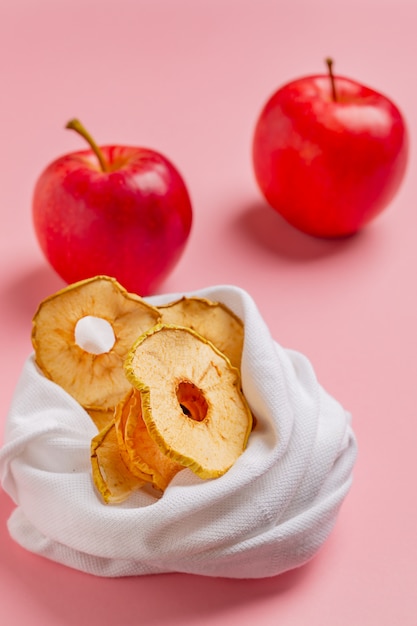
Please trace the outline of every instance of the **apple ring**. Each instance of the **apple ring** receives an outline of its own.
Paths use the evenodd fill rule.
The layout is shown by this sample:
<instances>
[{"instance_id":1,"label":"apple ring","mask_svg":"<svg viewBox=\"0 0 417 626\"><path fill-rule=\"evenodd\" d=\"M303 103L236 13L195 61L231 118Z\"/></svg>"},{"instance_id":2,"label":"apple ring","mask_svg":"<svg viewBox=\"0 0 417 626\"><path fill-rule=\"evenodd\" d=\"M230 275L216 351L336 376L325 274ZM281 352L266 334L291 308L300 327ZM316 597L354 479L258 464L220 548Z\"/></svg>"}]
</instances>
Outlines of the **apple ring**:
<instances>
[{"instance_id":1,"label":"apple ring","mask_svg":"<svg viewBox=\"0 0 417 626\"><path fill-rule=\"evenodd\" d=\"M229 359L207 340L191 329L172 325L158 324L143 334L137 341L129 353L125 364L126 376L141 395L142 415L150 435L165 454L173 460L190 469L202 478L214 478L222 475L230 468L245 448L252 426L252 415L241 390L239 370L231 365Z\"/></svg>"},{"instance_id":2,"label":"apple ring","mask_svg":"<svg viewBox=\"0 0 417 626\"><path fill-rule=\"evenodd\" d=\"M160 315L157 309L149 305L140 297L127 291L113 278L105 276L97 276L70 285L44 300L40 305L33 319L32 342L35 352L36 363L46 377L58 384L78 401L93 417L97 412L111 416L111 410L125 397L131 386L125 376L123 364L127 354L137 337L158 322ZM108 324L114 338L105 346L97 349L87 344L83 347L77 343L77 323L88 318Z\"/></svg>"}]
</instances>

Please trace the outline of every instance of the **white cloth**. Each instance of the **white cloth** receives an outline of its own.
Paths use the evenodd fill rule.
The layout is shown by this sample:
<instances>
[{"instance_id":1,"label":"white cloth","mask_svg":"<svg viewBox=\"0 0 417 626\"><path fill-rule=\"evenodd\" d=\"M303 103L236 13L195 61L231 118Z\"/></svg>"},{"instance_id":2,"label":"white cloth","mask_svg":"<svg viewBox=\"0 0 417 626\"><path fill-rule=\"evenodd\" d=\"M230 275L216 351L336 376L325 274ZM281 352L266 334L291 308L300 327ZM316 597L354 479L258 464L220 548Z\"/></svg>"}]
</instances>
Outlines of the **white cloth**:
<instances>
[{"instance_id":1,"label":"white cloth","mask_svg":"<svg viewBox=\"0 0 417 626\"><path fill-rule=\"evenodd\" d=\"M122 576L174 572L238 578L259 578L275 575L304 564L317 552L332 530L341 504L351 485L352 471L356 456L356 444L349 413L319 385L311 365L305 356L282 347L273 340L252 298L239 287L219 286L201 290L192 294L224 302L246 323L242 371L243 390L258 422L245 451L226 474L214 480L201 480L189 470L180 471L159 500L140 490L122 505L105 505L94 490L90 465L90 441L96 430L88 415L77 402L39 372L31 354L24 366L6 422L5 442L0 452L0 477L2 485L17 505L8 522L10 535L28 550L80 570L102 576ZM169 294L148 299L155 305L178 299L182 294Z\"/></svg>"}]
</instances>

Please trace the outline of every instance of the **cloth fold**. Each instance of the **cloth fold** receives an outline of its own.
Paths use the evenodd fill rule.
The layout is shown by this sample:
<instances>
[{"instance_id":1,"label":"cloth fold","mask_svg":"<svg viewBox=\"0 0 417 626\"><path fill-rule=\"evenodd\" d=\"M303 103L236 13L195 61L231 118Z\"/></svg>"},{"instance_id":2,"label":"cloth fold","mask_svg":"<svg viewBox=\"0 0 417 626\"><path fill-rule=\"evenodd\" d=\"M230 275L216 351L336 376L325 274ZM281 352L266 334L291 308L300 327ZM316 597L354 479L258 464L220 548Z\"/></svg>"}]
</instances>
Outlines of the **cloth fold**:
<instances>
[{"instance_id":1,"label":"cloth fold","mask_svg":"<svg viewBox=\"0 0 417 626\"><path fill-rule=\"evenodd\" d=\"M350 414L322 388L308 359L302 354L284 348L273 339L252 297L239 287L225 285L186 294L168 294L147 299L157 306L190 294L223 302L241 318L246 326L242 364L242 387L257 422L245 451L226 474L214 480L201 480L189 470L179 472L160 499L141 489L120 505L104 505L92 482L90 459L90 442L96 431L94 424L80 405L57 385L42 376L31 354L24 365L6 421L5 442L0 452L0 478L2 486L17 504L8 522L10 535L28 550L71 567L100 576L125 576L174 572L237 578L269 577L299 566L311 559L327 538L335 523L339 509L351 485L356 449Z\"/></svg>"}]
</instances>

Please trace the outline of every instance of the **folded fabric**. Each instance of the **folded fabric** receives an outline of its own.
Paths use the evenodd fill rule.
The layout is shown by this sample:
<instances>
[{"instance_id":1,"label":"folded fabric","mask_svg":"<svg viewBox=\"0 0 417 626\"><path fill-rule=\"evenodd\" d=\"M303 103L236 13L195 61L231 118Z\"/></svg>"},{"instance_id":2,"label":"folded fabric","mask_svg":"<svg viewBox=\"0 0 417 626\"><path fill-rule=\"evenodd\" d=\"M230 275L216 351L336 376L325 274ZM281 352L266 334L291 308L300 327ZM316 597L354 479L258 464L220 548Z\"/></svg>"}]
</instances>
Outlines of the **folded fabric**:
<instances>
[{"instance_id":1,"label":"folded fabric","mask_svg":"<svg viewBox=\"0 0 417 626\"><path fill-rule=\"evenodd\" d=\"M350 487L356 454L356 444L349 413L321 387L307 358L301 354L284 348L273 339L252 298L242 289L232 286L217 286L188 294L223 302L243 320L245 328L242 374L243 391L257 421L245 451L222 477L204 481L187 469L179 472L159 499L140 489L121 505L105 505L94 488L90 462L90 442L97 429L84 409L60 387L43 376L36 366L33 354L28 357L17 385L5 428L5 442L0 452L0 477L2 485L17 505L8 522L10 535L28 550L71 567L97 575L110 577L175 572L181 572L220 577L253 578L269 577L304 564L318 551L334 526L339 509ZM172 301L185 294L169 294L148 299L154 306Z\"/></svg>"}]
</instances>

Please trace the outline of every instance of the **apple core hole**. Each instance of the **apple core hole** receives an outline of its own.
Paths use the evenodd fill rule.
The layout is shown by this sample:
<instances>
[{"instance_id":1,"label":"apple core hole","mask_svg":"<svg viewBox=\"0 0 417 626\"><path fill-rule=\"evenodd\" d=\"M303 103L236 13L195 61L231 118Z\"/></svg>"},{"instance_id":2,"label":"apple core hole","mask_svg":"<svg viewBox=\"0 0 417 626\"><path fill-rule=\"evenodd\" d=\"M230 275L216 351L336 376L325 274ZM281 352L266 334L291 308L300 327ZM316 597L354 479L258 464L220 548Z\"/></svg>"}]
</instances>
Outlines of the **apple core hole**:
<instances>
[{"instance_id":1,"label":"apple core hole","mask_svg":"<svg viewBox=\"0 0 417 626\"><path fill-rule=\"evenodd\" d=\"M202 391L194 384L188 381L183 381L178 384L176 392L177 398L181 409L184 415L193 420L201 422L205 419L208 411L208 404Z\"/></svg>"},{"instance_id":2,"label":"apple core hole","mask_svg":"<svg viewBox=\"0 0 417 626\"><path fill-rule=\"evenodd\" d=\"M115 337L112 325L106 320L102 318L93 316L86 316L79 319L75 327L75 342L80 348L89 353L97 355L103 354L109 352L113 347L115 343Z\"/></svg>"}]
</instances>

